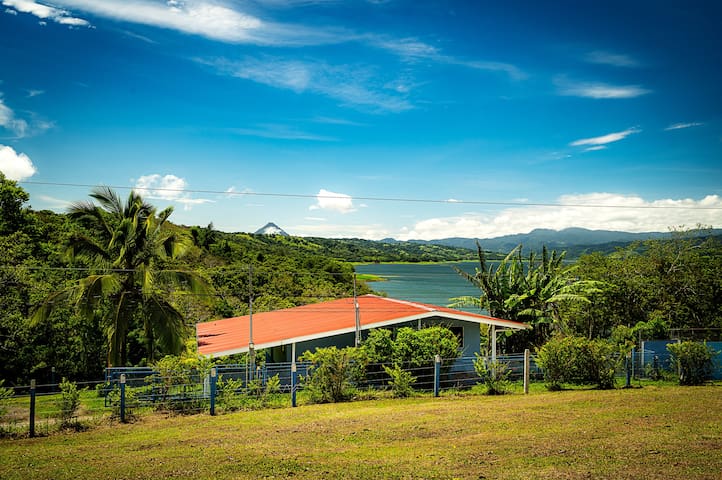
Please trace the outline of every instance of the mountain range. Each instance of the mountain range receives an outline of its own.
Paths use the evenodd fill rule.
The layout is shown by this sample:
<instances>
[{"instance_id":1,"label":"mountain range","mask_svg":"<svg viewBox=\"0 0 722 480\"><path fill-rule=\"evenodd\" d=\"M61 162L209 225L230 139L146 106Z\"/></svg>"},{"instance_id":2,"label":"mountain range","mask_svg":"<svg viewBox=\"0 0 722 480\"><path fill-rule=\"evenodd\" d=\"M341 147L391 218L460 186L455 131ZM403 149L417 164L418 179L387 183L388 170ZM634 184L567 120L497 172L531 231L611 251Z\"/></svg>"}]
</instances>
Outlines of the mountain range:
<instances>
[{"instance_id":1,"label":"mountain range","mask_svg":"<svg viewBox=\"0 0 722 480\"><path fill-rule=\"evenodd\" d=\"M361 261L353 257L352 252L338 252L338 248L342 244L354 251L367 251L371 250L381 258L386 250L383 245L412 249L413 257L424 258L424 255L432 255L438 262L439 251L415 251L413 246L429 248L433 246L476 251L477 241L486 252L505 254L521 244L526 251L534 250L539 251L544 245L550 250L567 251L567 258L575 258L584 254L593 252L610 253L631 243L654 239L663 239L672 237L672 232L651 232L637 233L603 230L592 230L581 228L567 228L562 230L534 229L528 233L509 235L492 238L482 239L455 237L433 240L412 240L404 241L388 238L378 241L355 239L307 239L319 242L332 251L334 256L352 261ZM263 227L256 231L255 234L289 236L284 230L273 222L269 222ZM699 230L698 236L722 236L722 229ZM456 250L457 257L461 252Z\"/></svg>"},{"instance_id":2,"label":"mountain range","mask_svg":"<svg viewBox=\"0 0 722 480\"><path fill-rule=\"evenodd\" d=\"M525 234L515 234L486 239L479 239L455 237L435 240L413 240L409 242L475 249L477 240L484 250L489 251L506 253L521 244L527 250L539 250L544 246L551 250L567 251L568 257L576 257L582 254L597 251L604 253L611 253L618 247L622 247L636 241L670 238L673 234L669 232L653 232L635 233L618 231L592 230L581 228L567 228L562 230L540 229L535 229ZM700 235L722 236L722 229L700 230ZM384 242L398 242L393 239L385 239Z\"/></svg>"}]
</instances>

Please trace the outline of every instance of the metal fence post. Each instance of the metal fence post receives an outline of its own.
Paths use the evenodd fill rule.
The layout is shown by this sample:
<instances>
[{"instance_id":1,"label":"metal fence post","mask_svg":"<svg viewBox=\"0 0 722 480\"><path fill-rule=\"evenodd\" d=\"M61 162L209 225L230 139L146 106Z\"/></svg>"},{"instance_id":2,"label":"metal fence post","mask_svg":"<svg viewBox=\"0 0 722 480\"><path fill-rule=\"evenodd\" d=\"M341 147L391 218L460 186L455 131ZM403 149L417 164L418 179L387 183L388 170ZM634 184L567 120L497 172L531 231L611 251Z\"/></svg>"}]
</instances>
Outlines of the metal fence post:
<instances>
[{"instance_id":1,"label":"metal fence post","mask_svg":"<svg viewBox=\"0 0 722 480\"><path fill-rule=\"evenodd\" d=\"M630 388L631 386L631 352L625 356L625 373L626 377L625 384L625 388Z\"/></svg>"},{"instance_id":2,"label":"metal fence post","mask_svg":"<svg viewBox=\"0 0 722 480\"><path fill-rule=\"evenodd\" d=\"M210 373L210 415L215 416L215 405L217 386L217 371L216 367L212 367Z\"/></svg>"},{"instance_id":3,"label":"metal fence post","mask_svg":"<svg viewBox=\"0 0 722 480\"><path fill-rule=\"evenodd\" d=\"M291 395L292 407L297 407L296 389L297 391L297 366L294 360L291 366Z\"/></svg>"},{"instance_id":4,"label":"metal fence post","mask_svg":"<svg viewBox=\"0 0 722 480\"><path fill-rule=\"evenodd\" d=\"M35 434L35 414L36 392L36 380L32 379L30 385L30 405L29 428L29 436L34 438Z\"/></svg>"},{"instance_id":5,"label":"metal fence post","mask_svg":"<svg viewBox=\"0 0 722 480\"><path fill-rule=\"evenodd\" d=\"M120 378L120 419L121 423L125 423L126 419L126 414L125 410L126 404L126 390L125 392L126 384L126 375L121 373Z\"/></svg>"},{"instance_id":6,"label":"metal fence post","mask_svg":"<svg viewBox=\"0 0 722 480\"><path fill-rule=\"evenodd\" d=\"M434 396L437 397L439 396L440 384L440 370L441 360L440 355L436 354L434 360Z\"/></svg>"},{"instance_id":7,"label":"metal fence post","mask_svg":"<svg viewBox=\"0 0 722 480\"><path fill-rule=\"evenodd\" d=\"M523 377L523 384L524 394L529 394L530 365L530 350L525 348L524 353L523 370L524 368Z\"/></svg>"}]
</instances>

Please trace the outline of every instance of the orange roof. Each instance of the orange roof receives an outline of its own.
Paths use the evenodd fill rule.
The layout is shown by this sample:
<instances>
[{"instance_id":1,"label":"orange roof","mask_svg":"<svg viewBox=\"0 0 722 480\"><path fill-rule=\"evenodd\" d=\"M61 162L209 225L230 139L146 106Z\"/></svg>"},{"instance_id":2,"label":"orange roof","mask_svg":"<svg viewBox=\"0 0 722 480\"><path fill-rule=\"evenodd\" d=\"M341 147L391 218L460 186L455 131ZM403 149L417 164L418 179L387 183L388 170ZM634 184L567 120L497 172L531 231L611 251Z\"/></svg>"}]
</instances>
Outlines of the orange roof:
<instances>
[{"instance_id":1,"label":"orange roof","mask_svg":"<svg viewBox=\"0 0 722 480\"><path fill-rule=\"evenodd\" d=\"M290 344L354 332L356 328L356 317L353 297L268 312L253 313L253 341L255 350ZM440 317L515 329L530 328L526 324L438 306L369 295L357 297L359 309L359 319L362 330L382 327L432 317ZM199 354L211 356L222 356L249 351L250 317L247 315L197 324L196 329Z\"/></svg>"}]
</instances>

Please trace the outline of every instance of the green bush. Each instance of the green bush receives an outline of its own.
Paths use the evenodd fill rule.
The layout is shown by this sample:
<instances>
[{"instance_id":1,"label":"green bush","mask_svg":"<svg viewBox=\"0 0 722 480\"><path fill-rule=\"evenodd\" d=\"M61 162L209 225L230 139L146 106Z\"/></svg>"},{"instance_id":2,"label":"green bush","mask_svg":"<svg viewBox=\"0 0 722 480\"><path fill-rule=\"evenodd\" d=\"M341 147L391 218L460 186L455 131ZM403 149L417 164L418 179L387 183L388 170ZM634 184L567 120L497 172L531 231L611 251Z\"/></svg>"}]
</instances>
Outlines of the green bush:
<instances>
[{"instance_id":1,"label":"green bush","mask_svg":"<svg viewBox=\"0 0 722 480\"><path fill-rule=\"evenodd\" d=\"M407 397L413 394L413 390L412 386L416 381L416 379L410 372L402 370L397 364L392 368L385 366L383 367L385 372L388 374L391 379L388 383L392 388L393 395L398 398L402 398Z\"/></svg>"},{"instance_id":2,"label":"green bush","mask_svg":"<svg viewBox=\"0 0 722 480\"><path fill-rule=\"evenodd\" d=\"M254 410L271 407L278 403L280 395L276 395L280 392L280 380L279 375L275 375L267 379L265 387L260 379L256 379L249 381L244 389L243 380L239 379L235 380L231 378L227 379L219 378L216 396L218 405L225 411L250 410Z\"/></svg>"},{"instance_id":3,"label":"green bush","mask_svg":"<svg viewBox=\"0 0 722 480\"><path fill-rule=\"evenodd\" d=\"M210 372L211 365L210 360L189 349L179 356L168 355L157 361L153 366L157 373L150 376L147 380L153 384L153 393L159 401L155 402L155 409L177 413L194 413L203 409L205 402L202 393L202 386L204 379Z\"/></svg>"},{"instance_id":4,"label":"green bush","mask_svg":"<svg viewBox=\"0 0 722 480\"><path fill-rule=\"evenodd\" d=\"M366 361L364 350L351 347L341 349L334 346L325 348L318 348L313 352L307 351L299 358L303 361L311 362L310 372L306 382L306 388L310 393L311 401L316 403L337 402L349 399L352 395L354 382L362 377Z\"/></svg>"},{"instance_id":5,"label":"green bush","mask_svg":"<svg viewBox=\"0 0 722 480\"><path fill-rule=\"evenodd\" d=\"M392 331L387 329L372 329L363 343L362 347L365 351L370 363L389 363L392 359L394 348L394 344Z\"/></svg>"},{"instance_id":6,"label":"green bush","mask_svg":"<svg viewBox=\"0 0 722 480\"><path fill-rule=\"evenodd\" d=\"M618 358L615 353L615 346L603 340L596 339L591 340L584 337L572 336L563 337L559 336L551 339L537 351L536 363L544 372L544 376L547 386L551 390L560 390L563 383L576 384L595 384L598 388L605 389L613 388L615 383L614 375Z\"/></svg>"},{"instance_id":7,"label":"green bush","mask_svg":"<svg viewBox=\"0 0 722 480\"><path fill-rule=\"evenodd\" d=\"M511 371L507 365L498 361L490 362L485 357L475 353L476 357L474 361L474 368L486 390L485 394L492 395L501 395L507 393L511 385L509 378Z\"/></svg>"},{"instance_id":8,"label":"green bush","mask_svg":"<svg viewBox=\"0 0 722 480\"><path fill-rule=\"evenodd\" d=\"M702 384L710 377L714 367L712 359L716 353L704 343L686 341L681 343L669 344L667 347L672 356L672 363L679 373L679 385L698 385Z\"/></svg>"},{"instance_id":9,"label":"green bush","mask_svg":"<svg viewBox=\"0 0 722 480\"><path fill-rule=\"evenodd\" d=\"M64 377L59 385L61 391L59 405L59 413L58 418L60 421L60 427L65 428L70 427L77 423L76 415L80 404L80 395L77 386L74 382L70 382Z\"/></svg>"},{"instance_id":10,"label":"green bush","mask_svg":"<svg viewBox=\"0 0 722 480\"><path fill-rule=\"evenodd\" d=\"M3 386L4 382L4 379L0 379L0 417L4 415L7 410L4 404L6 400L12 396L14 392L11 388L5 387Z\"/></svg>"},{"instance_id":11,"label":"green bush","mask_svg":"<svg viewBox=\"0 0 722 480\"><path fill-rule=\"evenodd\" d=\"M419 330L408 327L398 329L393 346L393 360L396 365L407 365L412 368L427 366L433 366L434 358L437 353L443 359L456 359L459 355L459 341L455 334L446 327L436 326L424 328Z\"/></svg>"}]
</instances>

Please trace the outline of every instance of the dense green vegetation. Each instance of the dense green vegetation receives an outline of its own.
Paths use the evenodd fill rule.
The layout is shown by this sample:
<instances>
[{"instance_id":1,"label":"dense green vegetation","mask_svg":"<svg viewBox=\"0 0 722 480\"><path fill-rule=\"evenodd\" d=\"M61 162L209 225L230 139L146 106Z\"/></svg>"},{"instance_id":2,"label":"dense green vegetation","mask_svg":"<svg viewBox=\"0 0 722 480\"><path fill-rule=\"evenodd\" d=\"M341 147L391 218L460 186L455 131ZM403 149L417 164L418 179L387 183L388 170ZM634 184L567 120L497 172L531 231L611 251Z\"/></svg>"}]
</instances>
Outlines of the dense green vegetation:
<instances>
[{"instance_id":1,"label":"dense green vegetation","mask_svg":"<svg viewBox=\"0 0 722 480\"><path fill-rule=\"evenodd\" d=\"M248 313L252 299L255 312L283 308L352 295L354 290L353 262L386 261L445 261L468 257L472 253L463 249L402 242L391 244L354 239L335 240L219 232L212 225L185 227L171 224L172 209L160 212L132 192L125 201L109 188L90 192L94 202L78 202L65 214L30 209L29 196L17 183L0 176L0 377L10 384L24 384L32 377L43 383L65 376L77 380L101 378L106 365L143 365L168 353L179 354L185 339L192 336L195 322ZM360 278L355 289L360 295L371 291Z\"/></svg>"},{"instance_id":2,"label":"dense green vegetation","mask_svg":"<svg viewBox=\"0 0 722 480\"><path fill-rule=\"evenodd\" d=\"M484 250L478 249L479 266L473 275L457 269L460 274L480 289L479 296L453 299L456 304L473 304L485 309L493 316L526 322L533 325L534 329L513 333L501 340L502 348L513 353L530 346L540 347L554 335L577 335L589 338L611 338L616 345L626 341L631 347L641 339L680 338L715 340L722 336L722 247L718 237L705 234L699 229L675 231L669 240L656 239L633 243L609 255L598 253L584 255L573 263L563 262L564 255L542 249L540 256L533 252L524 257L519 246L500 262L488 263Z\"/></svg>"},{"instance_id":3,"label":"dense green vegetation","mask_svg":"<svg viewBox=\"0 0 722 480\"><path fill-rule=\"evenodd\" d=\"M96 203L80 202L67 214L31 210L27 192L0 174L0 378L8 385L27 383L31 377L42 383L66 377L74 380L99 379L106 365L144 365L169 353L178 353L197 322L249 313L250 303L257 312L327 300L371 291L354 273L352 262L462 260L479 255L479 273L467 278L481 289L478 298L470 299L499 317L530 322L536 328L501 339L500 345L510 352L541 345L554 333L606 339L614 335L627 342L674 335L713 339L722 331L722 248L717 237L701 235L699 230L676 232L671 240L651 240L626 246L609 255L591 253L571 263L560 253L543 251L522 256L521 246L499 261L487 253L414 242L376 242L354 239L337 240L218 232L211 225L186 227L170 223L171 210L159 212L132 193L124 203L111 190L93 192Z\"/></svg>"}]
</instances>

